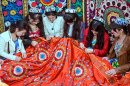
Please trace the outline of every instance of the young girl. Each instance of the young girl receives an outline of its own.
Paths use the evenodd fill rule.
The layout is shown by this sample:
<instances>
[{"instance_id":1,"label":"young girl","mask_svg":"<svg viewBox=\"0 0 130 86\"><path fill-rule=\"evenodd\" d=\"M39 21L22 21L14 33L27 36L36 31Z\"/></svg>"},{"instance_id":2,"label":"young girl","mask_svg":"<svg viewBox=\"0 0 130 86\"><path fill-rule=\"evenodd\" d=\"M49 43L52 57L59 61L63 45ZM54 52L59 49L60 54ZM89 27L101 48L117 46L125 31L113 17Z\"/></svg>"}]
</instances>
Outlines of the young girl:
<instances>
[{"instance_id":1,"label":"young girl","mask_svg":"<svg viewBox=\"0 0 130 86\"><path fill-rule=\"evenodd\" d=\"M104 56L108 53L108 49L109 37L107 33L105 31L104 23L105 23L103 19L99 17L94 17L91 23L90 22L90 26L85 30L84 34L84 38L83 42L80 43L80 47L83 49L85 49L85 52L88 53L93 53L98 56Z\"/></svg>"},{"instance_id":2,"label":"young girl","mask_svg":"<svg viewBox=\"0 0 130 86\"><path fill-rule=\"evenodd\" d=\"M58 37L62 38L63 36L63 30L64 20L62 16L57 16L57 11L56 13L55 7L51 6L53 7L50 7L46 8L46 14L45 12L46 17L43 18L43 21L45 33L46 39L47 41L51 40L51 37Z\"/></svg>"},{"instance_id":3,"label":"young girl","mask_svg":"<svg viewBox=\"0 0 130 86\"><path fill-rule=\"evenodd\" d=\"M65 12L64 21L65 19L64 30L64 37L69 37L79 41L79 42L82 41L83 41L83 34L85 29L85 25L80 19L76 13L77 11L74 9L66 9Z\"/></svg>"},{"instance_id":4,"label":"young girl","mask_svg":"<svg viewBox=\"0 0 130 86\"><path fill-rule=\"evenodd\" d=\"M41 11L38 9L32 10L34 9L30 9L29 12L29 14L23 19L25 20L29 23L30 27L28 33L27 31L24 37L24 41L23 42L26 49L29 45L35 46L39 43L35 41L33 41L34 38L41 37L45 38L45 36L43 24Z\"/></svg>"},{"instance_id":5,"label":"young girl","mask_svg":"<svg viewBox=\"0 0 130 86\"><path fill-rule=\"evenodd\" d=\"M107 75L109 75L113 76L115 74L120 74L118 73L124 74L125 74L125 73L130 71L130 36L128 35L127 34L128 30L127 32L128 21L124 19L117 17L115 21L110 24L110 26L112 29L112 31L111 31L113 34L115 38L112 46L109 53L108 57L104 57L102 58L108 60L109 58L109 61L112 65L114 68L115 69L112 69L106 72Z\"/></svg>"},{"instance_id":6,"label":"young girl","mask_svg":"<svg viewBox=\"0 0 130 86\"><path fill-rule=\"evenodd\" d=\"M14 24L11 24L10 30L6 31L1 34L0 35L0 56L4 57L2 58L3 60L8 59L18 61L22 60L21 59L21 57L20 57L13 55L19 52L23 53L22 54L22 58L26 58L26 52L23 45L22 40L21 41L20 36L23 36L26 32L28 29L28 25L25 21L21 20L16 23Z\"/></svg>"}]
</instances>

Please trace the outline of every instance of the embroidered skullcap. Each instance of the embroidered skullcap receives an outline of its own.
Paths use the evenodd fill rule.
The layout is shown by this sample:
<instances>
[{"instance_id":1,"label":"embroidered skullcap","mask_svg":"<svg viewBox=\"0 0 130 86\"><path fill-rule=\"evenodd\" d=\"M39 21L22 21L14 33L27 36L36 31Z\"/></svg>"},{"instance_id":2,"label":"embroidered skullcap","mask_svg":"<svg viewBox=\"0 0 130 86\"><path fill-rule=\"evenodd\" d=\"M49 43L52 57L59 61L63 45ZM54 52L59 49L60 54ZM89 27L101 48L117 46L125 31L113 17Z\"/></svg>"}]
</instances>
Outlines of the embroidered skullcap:
<instances>
[{"instance_id":1,"label":"embroidered skullcap","mask_svg":"<svg viewBox=\"0 0 130 86\"><path fill-rule=\"evenodd\" d=\"M29 12L36 13L42 13L42 10L38 8L30 8Z\"/></svg>"},{"instance_id":2,"label":"embroidered skullcap","mask_svg":"<svg viewBox=\"0 0 130 86\"><path fill-rule=\"evenodd\" d=\"M75 9L67 9L66 8L65 13L76 13L78 11Z\"/></svg>"},{"instance_id":3,"label":"embroidered skullcap","mask_svg":"<svg viewBox=\"0 0 130 86\"><path fill-rule=\"evenodd\" d=\"M51 6L46 6L45 9L46 12L56 11L56 9L53 5Z\"/></svg>"},{"instance_id":4,"label":"embroidered skullcap","mask_svg":"<svg viewBox=\"0 0 130 86\"><path fill-rule=\"evenodd\" d=\"M129 22L125 19L118 17L116 17L115 23L119 25L123 25L128 26L128 24Z\"/></svg>"},{"instance_id":5,"label":"embroidered skullcap","mask_svg":"<svg viewBox=\"0 0 130 86\"><path fill-rule=\"evenodd\" d=\"M105 22L103 18L94 16L93 20L94 19L97 20L105 24Z\"/></svg>"}]
</instances>

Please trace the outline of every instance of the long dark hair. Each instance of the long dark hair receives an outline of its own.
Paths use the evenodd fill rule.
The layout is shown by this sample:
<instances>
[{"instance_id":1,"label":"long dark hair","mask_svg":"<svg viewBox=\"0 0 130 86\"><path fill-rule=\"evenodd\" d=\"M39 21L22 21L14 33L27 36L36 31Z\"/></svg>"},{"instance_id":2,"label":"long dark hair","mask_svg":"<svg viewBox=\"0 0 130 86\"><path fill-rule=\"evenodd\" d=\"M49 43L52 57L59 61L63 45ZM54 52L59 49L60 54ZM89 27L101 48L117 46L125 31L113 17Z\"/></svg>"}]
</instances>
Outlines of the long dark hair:
<instances>
[{"instance_id":1,"label":"long dark hair","mask_svg":"<svg viewBox=\"0 0 130 86\"><path fill-rule=\"evenodd\" d=\"M72 32L72 37L73 39L76 39L76 40L80 38L80 25L81 25L81 21L80 19L76 13L65 13L65 15L64 15L65 24L64 24L64 35L65 37L68 37L68 29L69 29L69 25L67 24L68 21L70 23L74 21L74 25L73 25L73 32ZM75 19L76 19L76 20ZM74 20L75 20L75 21Z\"/></svg>"},{"instance_id":2,"label":"long dark hair","mask_svg":"<svg viewBox=\"0 0 130 86\"><path fill-rule=\"evenodd\" d=\"M122 28L124 32L127 36L128 31L128 27L124 25L120 25L116 24L113 20L110 25L109 25L111 29L113 29L116 33L116 29L120 31Z\"/></svg>"},{"instance_id":3,"label":"long dark hair","mask_svg":"<svg viewBox=\"0 0 130 86\"><path fill-rule=\"evenodd\" d=\"M27 21L29 21L29 14L31 18L31 19L35 20L38 19L41 21L36 25L39 29L44 30L43 22L42 18L42 14L40 13L35 13L29 12L29 13L24 19ZM31 31L32 31L31 27L30 30Z\"/></svg>"},{"instance_id":4,"label":"long dark hair","mask_svg":"<svg viewBox=\"0 0 130 86\"><path fill-rule=\"evenodd\" d=\"M101 49L103 48L104 44L104 36L105 28L103 23L97 20L93 19L91 23L90 23L88 35L86 39L87 41L87 45L88 47L92 47L92 43L93 37L94 36L91 30L94 30L98 32L97 36L97 40L96 44L98 44L98 48ZM94 47L95 49L95 46Z\"/></svg>"},{"instance_id":5,"label":"long dark hair","mask_svg":"<svg viewBox=\"0 0 130 86\"><path fill-rule=\"evenodd\" d=\"M29 27L29 26L27 22L23 20L20 20L15 23L12 23L10 27L10 32L12 33L16 32L15 31L17 27L19 31L21 31L25 29L27 32Z\"/></svg>"},{"instance_id":6,"label":"long dark hair","mask_svg":"<svg viewBox=\"0 0 130 86\"><path fill-rule=\"evenodd\" d=\"M43 20L42 15L41 13L36 13L28 12L30 13L23 19L26 20L28 23L29 19L29 14L31 18L32 19L34 20L39 19L40 21L36 26L40 29L41 33L41 37L42 35L44 38L45 33L44 32L44 27L43 22L42 18ZM33 28L29 27L29 30L32 31L32 29Z\"/></svg>"}]
</instances>

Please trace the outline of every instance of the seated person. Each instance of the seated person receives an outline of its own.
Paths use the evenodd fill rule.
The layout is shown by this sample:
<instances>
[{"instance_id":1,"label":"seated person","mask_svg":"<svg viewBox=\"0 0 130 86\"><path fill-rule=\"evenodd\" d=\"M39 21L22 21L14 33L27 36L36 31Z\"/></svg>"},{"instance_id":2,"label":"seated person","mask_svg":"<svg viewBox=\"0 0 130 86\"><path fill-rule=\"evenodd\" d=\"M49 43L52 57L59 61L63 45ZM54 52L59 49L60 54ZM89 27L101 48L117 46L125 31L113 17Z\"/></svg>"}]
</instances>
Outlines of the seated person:
<instances>
[{"instance_id":1,"label":"seated person","mask_svg":"<svg viewBox=\"0 0 130 86\"><path fill-rule=\"evenodd\" d=\"M73 9L66 9L65 12L64 18L65 22L64 27L64 37L67 37L72 38L79 41L79 42L82 41L83 41L84 34L83 36L83 34L85 29L85 25L84 22L81 21L77 14L76 15L77 10Z\"/></svg>"},{"instance_id":2,"label":"seated person","mask_svg":"<svg viewBox=\"0 0 130 86\"><path fill-rule=\"evenodd\" d=\"M57 16L57 13L55 7L51 6L52 7L46 7L45 9L45 13L46 17L43 18L44 29L45 31L46 40L49 41L51 40L51 37L58 37L62 38L63 36L63 30L64 20L62 16Z\"/></svg>"},{"instance_id":3,"label":"seated person","mask_svg":"<svg viewBox=\"0 0 130 86\"><path fill-rule=\"evenodd\" d=\"M20 36L23 36L26 32L28 30L28 26L27 22L23 21L25 20L21 20L13 24L11 24L10 30L6 31L1 34L0 35L0 56L4 58L2 58L3 60L8 59L18 61L22 60L20 59L22 58L14 55L19 52L23 53L22 54L22 57L25 58L26 58L26 52L25 50L21 39Z\"/></svg>"},{"instance_id":4,"label":"seated person","mask_svg":"<svg viewBox=\"0 0 130 86\"><path fill-rule=\"evenodd\" d=\"M120 72L123 76L126 72L129 72L130 70L130 36L128 35L127 34L128 30L127 32L128 21L122 18L117 17L116 20L111 23L110 26L112 30L111 32L112 32L115 38L112 46L109 53L108 57L103 57L103 59L109 60L109 61L112 65L115 68L113 69L112 69L106 72L106 74L113 76L115 74L119 74Z\"/></svg>"},{"instance_id":5,"label":"seated person","mask_svg":"<svg viewBox=\"0 0 130 86\"><path fill-rule=\"evenodd\" d=\"M28 23L29 21L29 27L30 25L29 31L25 33L27 34L24 35L24 40L23 41L25 49L26 48L30 45L35 46L39 43L35 41L33 41L34 38L41 37L45 38L45 36L43 24L41 10L39 9L32 8L29 10L29 14L23 19L26 20Z\"/></svg>"},{"instance_id":6,"label":"seated person","mask_svg":"<svg viewBox=\"0 0 130 86\"><path fill-rule=\"evenodd\" d=\"M85 30L84 34L84 38L83 42L80 43L80 47L83 49L85 49L85 52L88 53L93 53L98 56L102 56L100 57L105 56L106 56L107 52L108 54L108 49L109 37L107 33L106 34L104 24L105 22L102 18L98 17L94 17L91 23L90 22L90 26Z\"/></svg>"}]
</instances>

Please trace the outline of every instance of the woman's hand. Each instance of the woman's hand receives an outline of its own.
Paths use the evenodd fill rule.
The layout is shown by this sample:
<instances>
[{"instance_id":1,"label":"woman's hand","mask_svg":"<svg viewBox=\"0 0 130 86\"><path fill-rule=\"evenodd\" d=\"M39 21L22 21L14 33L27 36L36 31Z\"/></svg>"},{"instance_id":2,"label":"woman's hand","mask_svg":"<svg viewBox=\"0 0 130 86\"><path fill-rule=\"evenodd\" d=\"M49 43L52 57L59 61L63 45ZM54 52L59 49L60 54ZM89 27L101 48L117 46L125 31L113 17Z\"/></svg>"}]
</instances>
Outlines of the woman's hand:
<instances>
[{"instance_id":1,"label":"woman's hand","mask_svg":"<svg viewBox=\"0 0 130 86\"><path fill-rule=\"evenodd\" d=\"M33 41L32 40L31 45L35 47L37 44L38 46L38 42L37 41Z\"/></svg>"},{"instance_id":2,"label":"woman's hand","mask_svg":"<svg viewBox=\"0 0 130 86\"><path fill-rule=\"evenodd\" d=\"M59 38L62 38L63 36L63 34L60 34Z\"/></svg>"},{"instance_id":3,"label":"woman's hand","mask_svg":"<svg viewBox=\"0 0 130 86\"><path fill-rule=\"evenodd\" d=\"M51 37L47 35L46 36L46 40L49 41L51 40Z\"/></svg>"},{"instance_id":4,"label":"woman's hand","mask_svg":"<svg viewBox=\"0 0 130 86\"><path fill-rule=\"evenodd\" d=\"M41 36L37 34L35 35L37 38Z\"/></svg>"},{"instance_id":5,"label":"woman's hand","mask_svg":"<svg viewBox=\"0 0 130 86\"><path fill-rule=\"evenodd\" d=\"M85 51L87 53L94 53L94 50L92 49L86 48Z\"/></svg>"},{"instance_id":6,"label":"woman's hand","mask_svg":"<svg viewBox=\"0 0 130 86\"><path fill-rule=\"evenodd\" d=\"M116 74L116 73L115 69L112 69L106 72L105 73L110 76L112 76Z\"/></svg>"},{"instance_id":7,"label":"woman's hand","mask_svg":"<svg viewBox=\"0 0 130 86\"><path fill-rule=\"evenodd\" d=\"M27 54L26 53L22 53L22 57L23 59L27 57Z\"/></svg>"},{"instance_id":8,"label":"woman's hand","mask_svg":"<svg viewBox=\"0 0 130 86\"><path fill-rule=\"evenodd\" d=\"M130 71L128 72L125 73L130 73Z\"/></svg>"},{"instance_id":9,"label":"woman's hand","mask_svg":"<svg viewBox=\"0 0 130 86\"><path fill-rule=\"evenodd\" d=\"M4 60L0 59L0 64L3 64L4 62Z\"/></svg>"},{"instance_id":10,"label":"woman's hand","mask_svg":"<svg viewBox=\"0 0 130 86\"><path fill-rule=\"evenodd\" d=\"M21 59L21 57L16 56L15 61L20 61Z\"/></svg>"},{"instance_id":11,"label":"woman's hand","mask_svg":"<svg viewBox=\"0 0 130 86\"><path fill-rule=\"evenodd\" d=\"M102 60L105 60L103 59L108 60L108 57L103 57Z\"/></svg>"},{"instance_id":12,"label":"woman's hand","mask_svg":"<svg viewBox=\"0 0 130 86\"><path fill-rule=\"evenodd\" d=\"M80 47L81 49L85 49L85 47L83 43L80 43Z\"/></svg>"}]
</instances>

